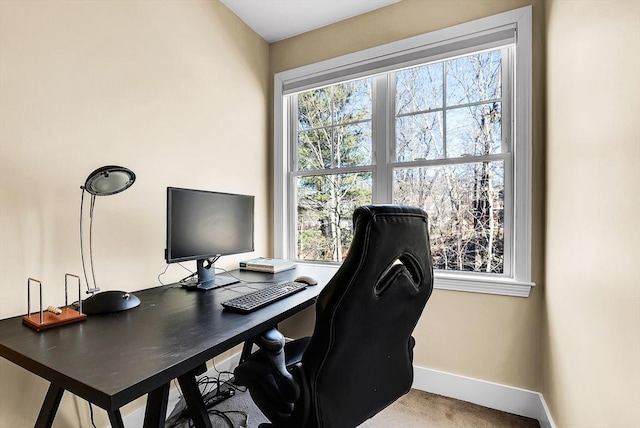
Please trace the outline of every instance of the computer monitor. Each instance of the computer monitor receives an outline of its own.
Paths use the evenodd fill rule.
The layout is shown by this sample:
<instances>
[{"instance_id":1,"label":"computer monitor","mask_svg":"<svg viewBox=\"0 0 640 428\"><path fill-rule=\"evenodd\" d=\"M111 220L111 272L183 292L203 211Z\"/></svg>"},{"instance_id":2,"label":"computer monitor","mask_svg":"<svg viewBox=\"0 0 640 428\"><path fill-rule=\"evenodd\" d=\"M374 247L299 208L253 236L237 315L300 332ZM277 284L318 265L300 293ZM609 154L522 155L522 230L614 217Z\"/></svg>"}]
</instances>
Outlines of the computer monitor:
<instances>
[{"instance_id":1,"label":"computer monitor","mask_svg":"<svg viewBox=\"0 0 640 428\"><path fill-rule=\"evenodd\" d=\"M167 263L172 263L195 260L197 265L197 282L191 285L198 289L207 290L239 281L229 275L215 275L214 263L221 256L254 251L254 196L190 189L167 187L167 224L165 256Z\"/></svg>"}]
</instances>

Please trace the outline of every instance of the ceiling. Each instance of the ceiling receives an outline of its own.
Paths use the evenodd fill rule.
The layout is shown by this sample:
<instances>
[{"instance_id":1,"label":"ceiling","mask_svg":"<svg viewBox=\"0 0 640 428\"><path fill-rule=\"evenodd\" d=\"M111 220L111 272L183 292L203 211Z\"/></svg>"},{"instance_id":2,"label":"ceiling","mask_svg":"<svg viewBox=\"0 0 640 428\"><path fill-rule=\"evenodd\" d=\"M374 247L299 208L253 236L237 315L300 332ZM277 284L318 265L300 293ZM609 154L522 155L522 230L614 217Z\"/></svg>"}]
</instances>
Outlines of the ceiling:
<instances>
[{"instance_id":1,"label":"ceiling","mask_svg":"<svg viewBox=\"0 0 640 428\"><path fill-rule=\"evenodd\" d=\"M269 43L278 41L340 21L382 7L395 3L401 0L219 0Z\"/></svg>"}]
</instances>

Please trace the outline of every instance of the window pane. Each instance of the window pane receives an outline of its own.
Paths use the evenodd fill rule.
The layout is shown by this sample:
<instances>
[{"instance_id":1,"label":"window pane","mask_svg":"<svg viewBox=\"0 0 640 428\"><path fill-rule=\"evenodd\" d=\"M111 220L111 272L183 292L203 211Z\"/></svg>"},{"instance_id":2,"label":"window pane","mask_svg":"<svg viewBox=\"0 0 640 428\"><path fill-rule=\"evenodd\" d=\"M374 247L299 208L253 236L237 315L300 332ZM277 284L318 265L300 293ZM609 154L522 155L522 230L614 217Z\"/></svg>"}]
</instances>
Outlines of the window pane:
<instances>
[{"instance_id":1,"label":"window pane","mask_svg":"<svg viewBox=\"0 0 640 428\"><path fill-rule=\"evenodd\" d=\"M331 124L332 113L331 96L330 88L323 88L305 92L298 95L298 129L308 129L326 126Z\"/></svg>"},{"instance_id":2,"label":"window pane","mask_svg":"<svg viewBox=\"0 0 640 428\"><path fill-rule=\"evenodd\" d=\"M393 202L422 207L428 212L432 253L435 269L502 273L504 260L504 161L496 161L431 167L399 168L394 170L393 195Z\"/></svg>"},{"instance_id":3,"label":"window pane","mask_svg":"<svg viewBox=\"0 0 640 428\"><path fill-rule=\"evenodd\" d=\"M495 103L476 105L448 110L446 114L447 128L446 136L447 146L447 157L453 157L487 155L501 152L501 102L493 102Z\"/></svg>"},{"instance_id":4,"label":"window pane","mask_svg":"<svg viewBox=\"0 0 640 428\"><path fill-rule=\"evenodd\" d=\"M371 203L372 199L372 178L370 172L361 173L341 174L318 176L297 177L296 181L297 195L297 241L296 245L297 259L341 262L346 254L353 236L352 221L352 213L358 206Z\"/></svg>"},{"instance_id":5,"label":"window pane","mask_svg":"<svg viewBox=\"0 0 640 428\"><path fill-rule=\"evenodd\" d=\"M369 119L371 119L372 105L372 100L371 91L372 81L370 77L367 79L353 81L333 86L332 88L334 115L334 122L339 123L354 122Z\"/></svg>"},{"instance_id":6,"label":"window pane","mask_svg":"<svg viewBox=\"0 0 640 428\"><path fill-rule=\"evenodd\" d=\"M298 149L298 170L324 169L331 167L332 155L331 140L332 142L331 128L322 128L314 130L298 132L297 151Z\"/></svg>"},{"instance_id":7,"label":"window pane","mask_svg":"<svg viewBox=\"0 0 640 428\"><path fill-rule=\"evenodd\" d=\"M334 128L324 128L299 132L297 144L298 148L298 170L328 169L349 166L357 166L370 165L372 161L372 145L371 122L363 122Z\"/></svg>"},{"instance_id":8,"label":"window pane","mask_svg":"<svg viewBox=\"0 0 640 428\"><path fill-rule=\"evenodd\" d=\"M501 95L501 50L492 51L468 56L446 61L446 79L447 95L446 93L447 106L450 106L481 101L499 99Z\"/></svg>"},{"instance_id":9,"label":"window pane","mask_svg":"<svg viewBox=\"0 0 640 428\"><path fill-rule=\"evenodd\" d=\"M398 115L406 113L425 111L442 107L443 67L443 62L425 66L415 67L396 72L396 112Z\"/></svg>"},{"instance_id":10,"label":"window pane","mask_svg":"<svg viewBox=\"0 0 640 428\"><path fill-rule=\"evenodd\" d=\"M360 123L337 127L335 130L333 139L334 145L333 151L334 155L334 167L369 165L372 163L371 154L372 141L371 126L371 122Z\"/></svg>"},{"instance_id":11,"label":"window pane","mask_svg":"<svg viewBox=\"0 0 640 428\"><path fill-rule=\"evenodd\" d=\"M427 113L405 116L397 118L396 123L396 159L399 163L421 159L438 159L443 157L442 122L442 112Z\"/></svg>"}]
</instances>

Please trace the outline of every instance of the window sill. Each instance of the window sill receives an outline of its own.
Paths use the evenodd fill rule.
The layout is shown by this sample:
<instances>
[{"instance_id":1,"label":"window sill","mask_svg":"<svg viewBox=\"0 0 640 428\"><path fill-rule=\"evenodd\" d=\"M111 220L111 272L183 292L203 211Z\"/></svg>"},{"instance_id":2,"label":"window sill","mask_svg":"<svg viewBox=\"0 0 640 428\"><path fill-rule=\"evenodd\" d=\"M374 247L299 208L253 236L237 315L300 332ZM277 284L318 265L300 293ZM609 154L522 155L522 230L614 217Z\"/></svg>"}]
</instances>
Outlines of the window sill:
<instances>
[{"instance_id":1,"label":"window sill","mask_svg":"<svg viewBox=\"0 0 640 428\"><path fill-rule=\"evenodd\" d=\"M531 289L536 284L531 282L518 281L510 278L492 277L487 278L480 275L466 274L453 274L449 272L444 273L436 271L434 274L434 289L469 292L518 297L528 297ZM335 263L307 262L296 260L296 263L327 267L333 267L336 272L340 265Z\"/></svg>"},{"instance_id":2,"label":"window sill","mask_svg":"<svg viewBox=\"0 0 640 428\"><path fill-rule=\"evenodd\" d=\"M531 289L535 284L531 282L518 281L511 278L491 277L489 278L477 275L459 275L448 273L435 272L434 277L434 288L448 290L480 293L519 297L528 297Z\"/></svg>"}]
</instances>

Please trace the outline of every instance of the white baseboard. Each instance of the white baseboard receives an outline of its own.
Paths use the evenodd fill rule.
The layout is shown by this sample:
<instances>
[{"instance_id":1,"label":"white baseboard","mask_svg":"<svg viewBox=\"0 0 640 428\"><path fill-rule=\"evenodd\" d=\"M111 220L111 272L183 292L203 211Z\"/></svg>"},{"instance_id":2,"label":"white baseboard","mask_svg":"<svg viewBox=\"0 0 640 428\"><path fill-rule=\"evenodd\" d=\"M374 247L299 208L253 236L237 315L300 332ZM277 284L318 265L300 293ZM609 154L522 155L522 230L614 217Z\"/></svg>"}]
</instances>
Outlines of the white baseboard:
<instances>
[{"instance_id":1,"label":"white baseboard","mask_svg":"<svg viewBox=\"0 0 640 428\"><path fill-rule=\"evenodd\" d=\"M518 415L537 419L540 423L541 428L556 428L542 394L532 391L444 372L436 370L415 366L413 388L424 391L480 405L486 407ZM123 418L126 428L132 428L143 427L145 406L143 406ZM227 359L215 364L218 371L233 371L240 359L240 352ZM180 397L177 387L170 389L167 412L170 413L178 402ZM215 376L217 372L213 369L209 369L204 375Z\"/></svg>"},{"instance_id":2,"label":"white baseboard","mask_svg":"<svg viewBox=\"0 0 640 428\"><path fill-rule=\"evenodd\" d=\"M537 392L481 380L421 367L415 366L413 388L424 391L468 402L490 408L526 417L537 419L540 423L541 428L556 428L543 396Z\"/></svg>"}]
</instances>

